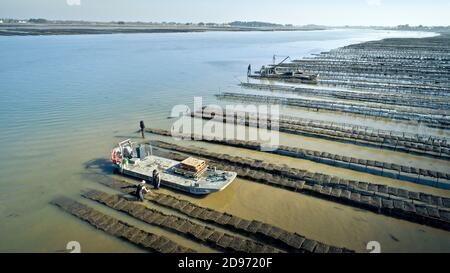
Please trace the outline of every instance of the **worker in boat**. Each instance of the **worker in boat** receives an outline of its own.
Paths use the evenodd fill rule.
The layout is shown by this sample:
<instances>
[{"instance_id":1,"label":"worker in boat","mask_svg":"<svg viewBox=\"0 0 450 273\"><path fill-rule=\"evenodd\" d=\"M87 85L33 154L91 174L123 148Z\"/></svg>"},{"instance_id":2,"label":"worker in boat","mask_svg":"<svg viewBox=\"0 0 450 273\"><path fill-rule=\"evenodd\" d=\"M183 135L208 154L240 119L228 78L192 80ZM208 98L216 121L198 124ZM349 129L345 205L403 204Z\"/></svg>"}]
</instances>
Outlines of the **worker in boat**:
<instances>
[{"instance_id":1,"label":"worker in boat","mask_svg":"<svg viewBox=\"0 0 450 273\"><path fill-rule=\"evenodd\" d=\"M248 68L247 76L250 76L251 74L251 63L250 65L249 63Z\"/></svg>"},{"instance_id":2,"label":"worker in boat","mask_svg":"<svg viewBox=\"0 0 450 273\"><path fill-rule=\"evenodd\" d=\"M145 125L143 120L141 120L140 123L140 129L142 137L143 138L145 138L144 133L145 129Z\"/></svg>"},{"instance_id":3,"label":"worker in boat","mask_svg":"<svg viewBox=\"0 0 450 273\"><path fill-rule=\"evenodd\" d=\"M150 192L146 187L146 182L145 180L141 180L143 181L137 185L137 188L135 194L139 199L142 203L144 200L144 195Z\"/></svg>"},{"instance_id":4,"label":"worker in boat","mask_svg":"<svg viewBox=\"0 0 450 273\"><path fill-rule=\"evenodd\" d=\"M124 156L124 157L128 159L132 159L133 155L133 152L131 146L125 146L123 150Z\"/></svg>"},{"instance_id":5,"label":"worker in boat","mask_svg":"<svg viewBox=\"0 0 450 273\"><path fill-rule=\"evenodd\" d=\"M154 188L155 189L159 189L161 180L160 174L156 169L154 170L153 171L152 176L152 180Z\"/></svg>"},{"instance_id":6,"label":"worker in boat","mask_svg":"<svg viewBox=\"0 0 450 273\"><path fill-rule=\"evenodd\" d=\"M123 168L127 168L128 166L129 159L126 157L125 156L122 160L122 170L123 172Z\"/></svg>"}]
</instances>

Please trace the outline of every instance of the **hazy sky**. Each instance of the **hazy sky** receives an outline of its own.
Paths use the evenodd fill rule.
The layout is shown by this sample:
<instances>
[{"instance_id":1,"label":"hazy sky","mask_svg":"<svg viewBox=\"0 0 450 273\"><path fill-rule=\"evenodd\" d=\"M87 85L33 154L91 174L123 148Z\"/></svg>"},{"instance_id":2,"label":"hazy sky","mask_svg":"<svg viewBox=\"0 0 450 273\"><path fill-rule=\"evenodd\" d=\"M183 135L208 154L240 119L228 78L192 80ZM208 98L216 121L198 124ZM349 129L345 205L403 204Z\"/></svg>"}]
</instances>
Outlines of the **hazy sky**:
<instances>
[{"instance_id":1,"label":"hazy sky","mask_svg":"<svg viewBox=\"0 0 450 273\"><path fill-rule=\"evenodd\" d=\"M308 24L341 25L396 25L401 24L422 25L450 25L450 0L323 0L158 0L0 0L0 17L7 18L35 18L110 21L114 20L135 21L150 21L205 22L228 22L236 20L242 20L249 21L254 20L301 25Z\"/></svg>"}]
</instances>

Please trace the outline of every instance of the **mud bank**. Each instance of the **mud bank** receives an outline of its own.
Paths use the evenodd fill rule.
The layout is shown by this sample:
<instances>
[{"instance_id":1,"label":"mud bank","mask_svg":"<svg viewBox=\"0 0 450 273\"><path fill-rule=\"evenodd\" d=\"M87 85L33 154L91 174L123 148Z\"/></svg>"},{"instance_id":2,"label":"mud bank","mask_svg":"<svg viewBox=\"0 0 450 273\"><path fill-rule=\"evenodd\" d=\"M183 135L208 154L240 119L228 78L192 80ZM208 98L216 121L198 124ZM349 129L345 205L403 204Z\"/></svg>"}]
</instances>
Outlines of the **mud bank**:
<instances>
[{"instance_id":1,"label":"mud bank","mask_svg":"<svg viewBox=\"0 0 450 273\"><path fill-rule=\"evenodd\" d=\"M270 246L229 234L221 232L209 227L195 223L187 219L172 215L165 214L154 209L147 208L144 206L115 195L111 195L97 190L91 190L86 193L83 196L91 200L96 201L116 210L126 213L140 220L145 222L179 234L203 244L206 244L211 247L223 251L228 251L250 253L275 253L279 251Z\"/></svg>"},{"instance_id":2,"label":"mud bank","mask_svg":"<svg viewBox=\"0 0 450 273\"><path fill-rule=\"evenodd\" d=\"M166 149L178 151L208 160L211 167L237 172L239 177L252 181L286 189L292 191L351 206L368 210L377 213L421 224L432 226L446 230L450 230L450 199L442 197L388 186L342 179L317 173L312 173L302 170L273 165L250 159L216 154L206 151L189 148L158 142L156 146ZM187 156L175 153L165 155L174 160L183 160Z\"/></svg>"},{"instance_id":3,"label":"mud bank","mask_svg":"<svg viewBox=\"0 0 450 273\"><path fill-rule=\"evenodd\" d=\"M164 237L141 230L126 223L109 216L87 206L71 199L62 197L63 198L56 199L51 202L54 205L84 221L88 222L91 225L113 236L123 239L140 247L142 247L152 252L169 253L192 253L196 251L182 246Z\"/></svg>"},{"instance_id":4,"label":"mud bank","mask_svg":"<svg viewBox=\"0 0 450 273\"><path fill-rule=\"evenodd\" d=\"M175 210L190 217L194 218L217 225L225 229L229 229L239 233L245 236L249 236L265 243L274 245L290 251L303 253L308 252L333 253L352 252L351 250L327 245L307 238L299 234L286 231L278 227L258 221L253 221L244 219L227 213L223 213L209 208L205 208L194 204L188 201L178 199L169 195L155 193L146 195L146 199L155 203ZM131 193L131 191L126 189L132 184L125 182L115 181L113 182L107 182L102 184L127 193ZM269 247L271 253L273 249Z\"/></svg>"}]
</instances>

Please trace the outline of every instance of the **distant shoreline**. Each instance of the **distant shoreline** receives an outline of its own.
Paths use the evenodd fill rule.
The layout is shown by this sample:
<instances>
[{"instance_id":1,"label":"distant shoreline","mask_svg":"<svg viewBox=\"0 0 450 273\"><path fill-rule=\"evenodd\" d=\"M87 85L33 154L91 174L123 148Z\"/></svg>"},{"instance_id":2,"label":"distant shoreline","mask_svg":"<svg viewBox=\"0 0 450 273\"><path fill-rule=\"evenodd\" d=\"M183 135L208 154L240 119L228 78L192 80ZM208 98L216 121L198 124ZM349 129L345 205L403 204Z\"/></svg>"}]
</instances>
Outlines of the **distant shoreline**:
<instances>
[{"instance_id":1,"label":"distant shoreline","mask_svg":"<svg viewBox=\"0 0 450 273\"><path fill-rule=\"evenodd\" d=\"M130 26L113 24L96 26L98 25L60 25L38 24L33 25L7 24L0 24L0 36L31 36L54 35L63 35L106 34L121 34L144 33L175 33L223 31L235 32L248 31L261 31L265 32L270 31L309 31L326 30L331 28L323 27L310 28L300 27L218 27L181 26L159 26L157 25L141 26L134 25Z\"/></svg>"},{"instance_id":2,"label":"distant shoreline","mask_svg":"<svg viewBox=\"0 0 450 273\"><path fill-rule=\"evenodd\" d=\"M419 31L450 32L449 27L417 27L401 26L393 27L371 26L333 26L311 25L300 26L284 25L278 25L266 23L256 22L255 25L247 25L243 21L243 25L217 24L210 25L206 24L188 24L144 23L122 22L62 22L40 23L26 21L10 22L5 23L0 20L0 36L39 36L62 35L83 35L106 34L126 34L149 33L177 33L200 32L241 32L245 31L264 32L299 31L318 31L334 29L367 29L391 31Z\"/></svg>"}]
</instances>

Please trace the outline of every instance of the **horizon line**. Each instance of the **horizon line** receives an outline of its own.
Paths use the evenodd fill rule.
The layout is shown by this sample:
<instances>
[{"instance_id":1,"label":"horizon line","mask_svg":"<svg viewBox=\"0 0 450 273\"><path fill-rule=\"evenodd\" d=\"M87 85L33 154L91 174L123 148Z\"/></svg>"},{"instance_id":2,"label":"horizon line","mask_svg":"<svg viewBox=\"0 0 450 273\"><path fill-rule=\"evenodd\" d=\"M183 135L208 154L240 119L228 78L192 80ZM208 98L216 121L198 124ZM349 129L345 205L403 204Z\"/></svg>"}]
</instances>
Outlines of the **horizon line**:
<instances>
[{"instance_id":1,"label":"horizon line","mask_svg":"<svg viewBox=\"0 0 450 273\"><path fill-rule=\"evenodd\" d=\"M94 20L72 19L50 19L38 17L34 18L33 17L27 18L16 18L4 17L0 19L1 20L5 20L24 21L28 22L31 20L44 20L48 22L73 22L96 23L131 23L154 24L165 24L163 25L172 24L194 25L205 24L225 25L236 22L249 23L261 23L268 24L277 25L281 27L303 27L307 26L330 27L408 27L412 28L429 27L450 27L450 25L427 25L421 24L415 25L406 23L397 25L327 25L311 23L306 24L302 25L297 25L289 23L279 23L267 21L253 20L246 21L244 20L236 20L228 22L211 22L203 21L193 22L171 21L144 21L136 20L138 21L128 20Z\"/></svg>"}]
</instances>

